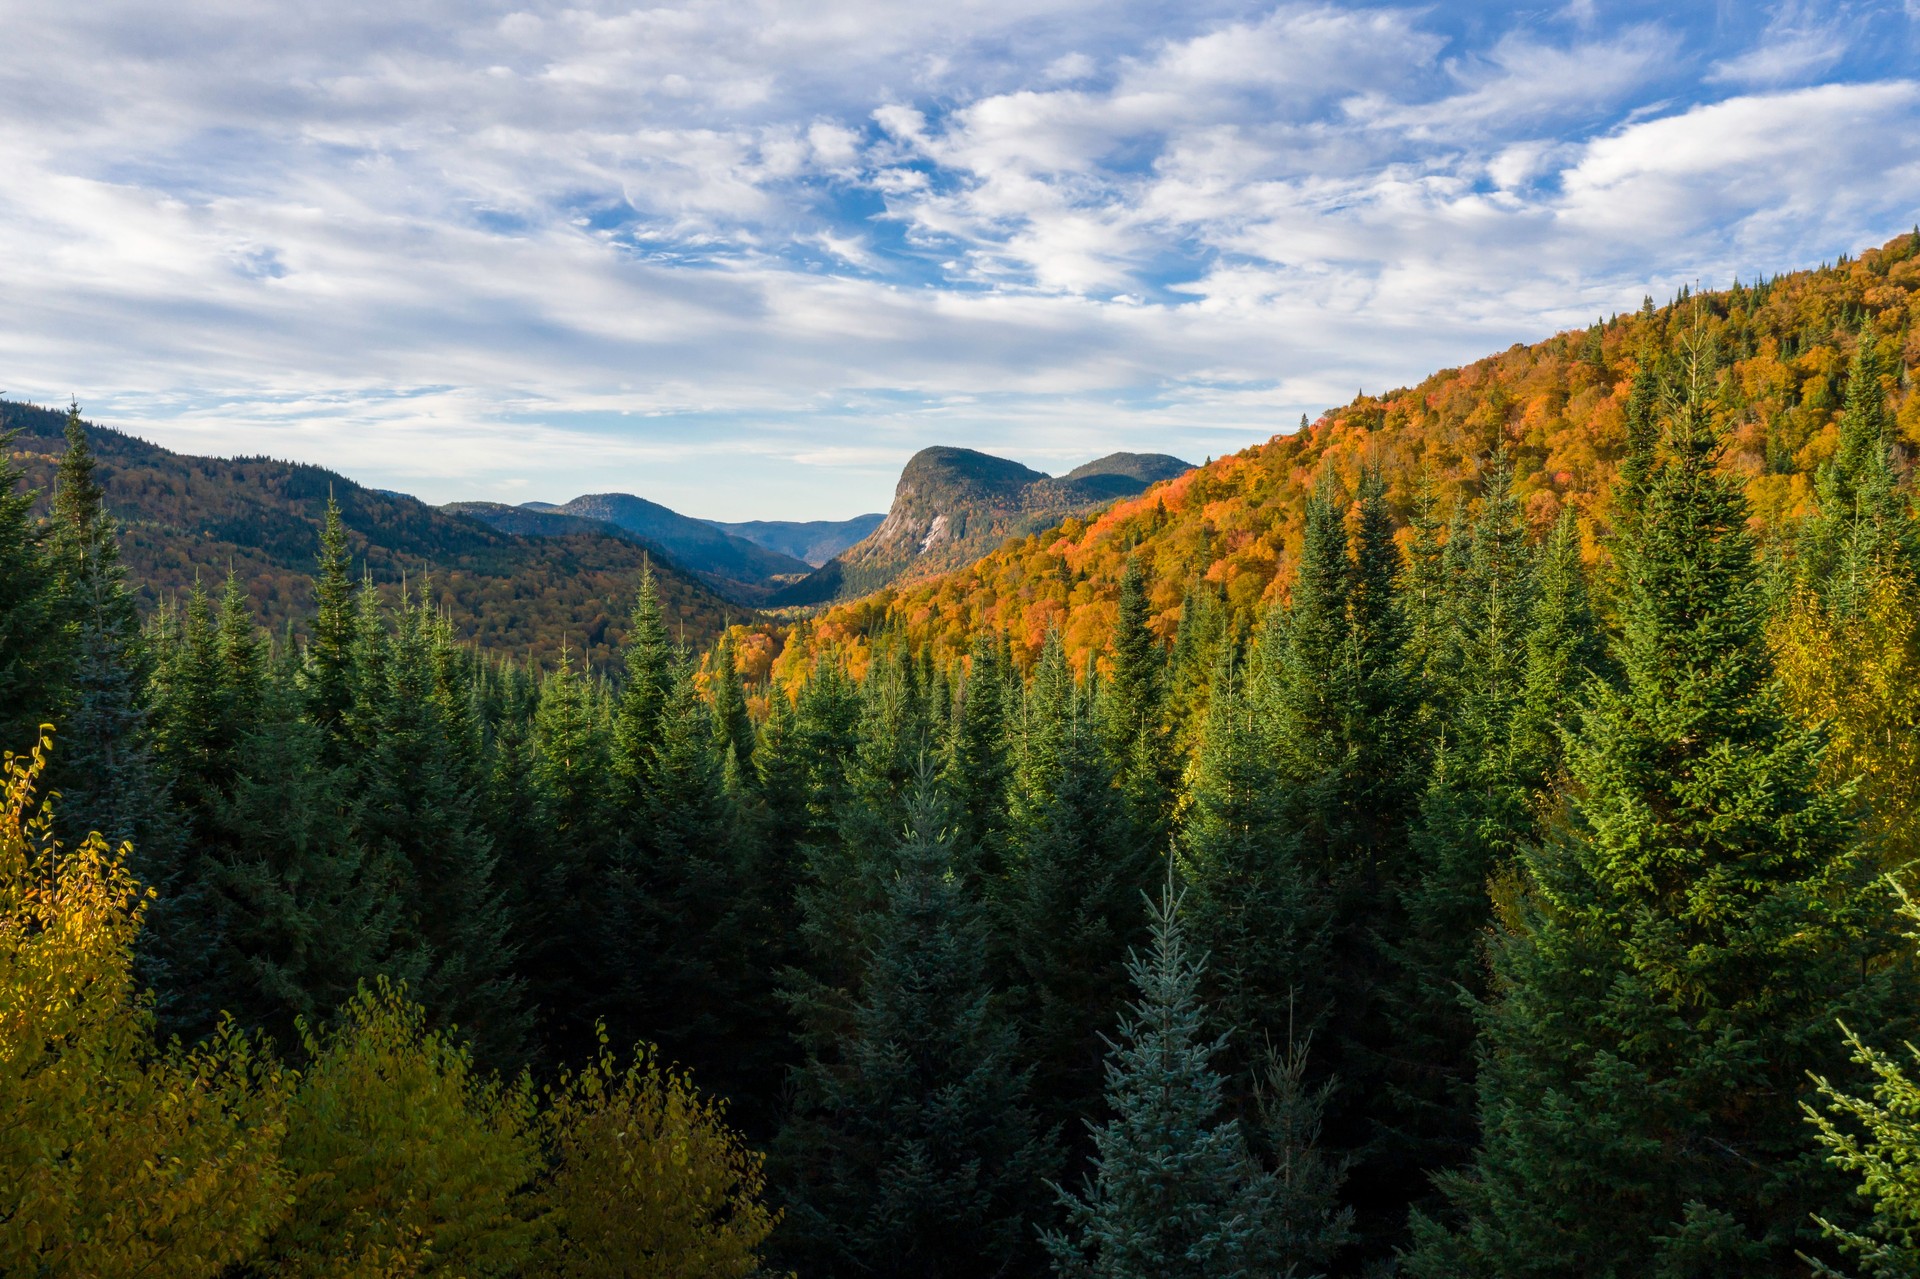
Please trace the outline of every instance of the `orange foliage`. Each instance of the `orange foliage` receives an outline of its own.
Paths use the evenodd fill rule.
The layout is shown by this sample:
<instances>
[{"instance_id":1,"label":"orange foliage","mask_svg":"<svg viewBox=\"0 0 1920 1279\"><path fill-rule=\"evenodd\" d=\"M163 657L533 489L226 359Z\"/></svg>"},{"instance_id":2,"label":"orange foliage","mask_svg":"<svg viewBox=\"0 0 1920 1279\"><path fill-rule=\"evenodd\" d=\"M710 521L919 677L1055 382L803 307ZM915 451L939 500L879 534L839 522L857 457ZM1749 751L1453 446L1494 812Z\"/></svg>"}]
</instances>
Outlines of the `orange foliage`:
<instances>
[{"instance_id":1,"label":"orange foliage","mask_svg":"<svg viewBox=\"0 0 1920 1279\"><path fill-rule=\"evenodd\" d=\"M1920 398L1911 389L1920 343L1911 323L1920 282L1920 236L1908 235L1834 266L1680 300L1435 373L1414 387L1355 399L1302 430L1223 458L1097 513L1006 544L966 569L829 608L793 626L770 671L783 682L797 677L823 652L843 655L860 669L873 638L886 631L932 647L937 661L957 661L977 632L1007 632L1017 661L1032 663L1049 628L1058 627L1075 662L1098 660L1106 645L1125 559L1138 554L1149 568L1154 629L1171 639L1187 589L1202 578L1223 589L1234 615L1247 620L1285 594L1299 540L1304 496L1325 476L1337 477L1351 494L1364 467L1381 472L1395 518L1403 527L1426 484L1442 521L1475 495L1483 462L1503 444L1514 460L1516 493L1533 528L1544 532L1568 505L1581 513L1588 556L1596 555L1609 520L1607 493L1625 446L1625 404L1643 352L1666 350L1697 324L1729 360L1720 409L1728 438L1721 465L1744 482L1758 524L1765 528L1805 512L1815 468L1834 451L1846 367L1864 317L1900 365L1887 387L1904 442L1920 446Z\"/></svg>"}]
</instances>

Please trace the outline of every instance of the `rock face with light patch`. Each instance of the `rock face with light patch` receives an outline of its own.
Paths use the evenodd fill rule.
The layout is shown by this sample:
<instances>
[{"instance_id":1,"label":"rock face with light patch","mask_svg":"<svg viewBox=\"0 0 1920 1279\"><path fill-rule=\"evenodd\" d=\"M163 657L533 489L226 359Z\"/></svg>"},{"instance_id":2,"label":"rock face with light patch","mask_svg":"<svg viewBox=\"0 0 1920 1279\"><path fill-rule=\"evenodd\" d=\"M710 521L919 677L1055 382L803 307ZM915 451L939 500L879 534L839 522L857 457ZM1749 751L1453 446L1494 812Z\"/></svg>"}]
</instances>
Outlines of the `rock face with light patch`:
<instances>
[{"instance_id":1,"label":"rock face with light patch","mask_svg":"<svg viewBox=\"0 0 1920 1279\"><path fill-rule=\"evenodd\" d=\"M858 596L891 584L934 575L975 561L1011 538L1029 535L1067 516L1098 508L1192 469L1190 464L1168 455L1115 453L1055 478L1010 460L963 448L936 446L919 451L903 469L889 513L876 529L805 578L771 597L769 605L809 605Z\"/></svg>"}]
</instances>

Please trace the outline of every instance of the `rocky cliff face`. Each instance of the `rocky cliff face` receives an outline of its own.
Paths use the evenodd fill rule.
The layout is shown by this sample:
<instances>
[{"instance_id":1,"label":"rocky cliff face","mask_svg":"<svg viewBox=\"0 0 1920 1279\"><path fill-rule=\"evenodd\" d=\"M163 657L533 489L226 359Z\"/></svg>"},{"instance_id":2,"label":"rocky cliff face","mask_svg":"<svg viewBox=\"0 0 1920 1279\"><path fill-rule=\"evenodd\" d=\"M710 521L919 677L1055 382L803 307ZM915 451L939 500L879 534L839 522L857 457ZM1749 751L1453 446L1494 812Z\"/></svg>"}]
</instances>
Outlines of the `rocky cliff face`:
<instances>
[{"instance_id":1,"label":"rocky cliff face","mask_svg":"<svg viewBox=\"0 0 1920 1279\"><path fill-rule=\"evenodd\" d=\"M1190 464L1164 455L1112 454L1057 479L1012 461L968 449L934 446L915 455L904 468L888 515L872 533L803 580L773 596L770 605L806 605L859 596L893 583L933 575L972 562L1011 538L1025 536L1070 515L1143 491L1153 483L1191 469Z\"/></svg>"}]
</instances>

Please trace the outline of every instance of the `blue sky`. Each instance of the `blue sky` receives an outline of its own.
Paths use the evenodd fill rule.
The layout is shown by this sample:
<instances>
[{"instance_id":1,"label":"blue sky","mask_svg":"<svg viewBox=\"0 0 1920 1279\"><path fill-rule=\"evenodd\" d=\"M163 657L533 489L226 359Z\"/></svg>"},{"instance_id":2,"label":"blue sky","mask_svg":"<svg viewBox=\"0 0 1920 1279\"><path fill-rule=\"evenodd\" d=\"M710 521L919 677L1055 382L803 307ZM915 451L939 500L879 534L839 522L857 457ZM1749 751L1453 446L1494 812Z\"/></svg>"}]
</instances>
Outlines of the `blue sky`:
<instances>
[{"instance_id":1,"label":"blue sky","mask_svg":"<svg viewBox=\"0 0 1920 1279\"><path fill-rule=\"evenodd\" d=\"M981 447L1056 473L1114 448L1211 456L1264 439L1329 406L1654 297L1813 264L1889 237L1920 218L1920 3L1291 5L1052 0L548 6L442 0L266 5L253 0L0 1L0 394L64 403L180 450L299 457L429 499L563 500L583 491L630 490L711 518L824 518L883 508L904 458L931 442Z\"/></svg>"}]
</instances>

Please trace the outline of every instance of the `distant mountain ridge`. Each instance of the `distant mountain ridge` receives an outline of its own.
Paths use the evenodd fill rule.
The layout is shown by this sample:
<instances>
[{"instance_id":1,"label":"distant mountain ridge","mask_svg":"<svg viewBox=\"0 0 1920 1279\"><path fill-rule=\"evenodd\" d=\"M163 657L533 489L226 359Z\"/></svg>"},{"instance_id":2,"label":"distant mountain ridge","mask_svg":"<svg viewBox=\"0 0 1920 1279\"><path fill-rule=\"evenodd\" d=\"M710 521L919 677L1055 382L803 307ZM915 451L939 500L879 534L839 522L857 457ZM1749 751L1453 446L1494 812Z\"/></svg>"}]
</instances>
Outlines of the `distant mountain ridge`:
<instances>
[{"instance_id":1,"label":"distant mountain ridge","mask_svg":"<svg viewBox=\"0 0 1920 1279\"><path fill-rule=\"evenodd\" d=\"M258 457L227 459L178 454L119 431L89 423L87 432L132 583L147 608L187 593L197 581L215 590L231 567L252 601L256 618L276 634L303 622L312 610L311 582L328 495L339 501L356 565L384 589L427 583L463 639L523 658L557 656L562 648L596 663L610 661L623 632L643 565L651 561L670 628L694 643L711 638L735 610L681 566L666 549L585 521L554 535L500 530L460 512L437 509L413 498L368 488L325 468ZM20 431L9 447L43 497L65 443L61 435L65 412L0 400L0 432Z\"/></svg>"},{"instance_id":2,"label":"distant mountain ridge","mask_svg":"<svg viewBox=\"0 0 1920 1279\"><path fill-rule=\"evenodd\" d=\"M794 557L816 568L865 537L885 519L884 514L876 512L838 521L764 521L728 522L712 520L703 521L711 526L770 550Z\"/></svg>"},{"instance_id":3,"label":"distant mountain ridge","mask_svg":"<svg viewBox=\"0 0 1920 1279\"><path fill-rule=\"evenodd\" d=\"M866 594L888 585L932 576L977 560L1010 538L1023 536L1071 515L1105 505L1193 469L1191 464L1164 454L1113 453L1055 478L1011 460L965 448L934 446L917 452L904 467L888 514L869 534L798 582L775 593L768 602L774 606L812 605Z\"/></svg>"},{"instance_id":4,"label":"distant mountain ridge","mask_svg":"<svg viewBox=\"0 0 1920 1279\"><path fill-rule=\"evenodd\" d=\"M501 530L525 536L555 536L593 525L612 530L614 534L659 548L725 598L744 605L756 604L784 583L809 574L813 566L803 560L734 535L705 521L685 516L657 503L624 492L583 495L561 505L542 502L512 506L489 502L459 502L446 507Z\"/></svg>"}]
</instances>

